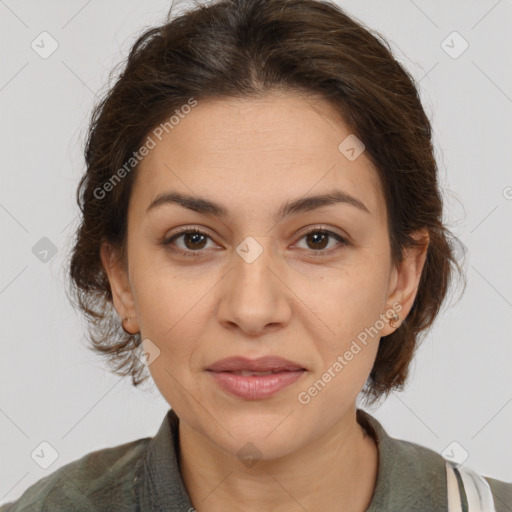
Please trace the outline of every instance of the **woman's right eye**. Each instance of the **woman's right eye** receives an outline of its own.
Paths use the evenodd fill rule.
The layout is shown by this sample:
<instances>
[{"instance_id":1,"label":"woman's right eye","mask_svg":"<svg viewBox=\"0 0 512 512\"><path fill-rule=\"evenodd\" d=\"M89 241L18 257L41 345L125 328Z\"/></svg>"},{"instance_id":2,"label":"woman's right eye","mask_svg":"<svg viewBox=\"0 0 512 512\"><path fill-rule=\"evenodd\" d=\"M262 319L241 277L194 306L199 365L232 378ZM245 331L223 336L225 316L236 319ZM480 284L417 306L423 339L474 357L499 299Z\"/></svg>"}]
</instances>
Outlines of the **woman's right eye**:
<instances>
[{"instance_id":1,"label":"woman's right eye","mask_svg":"<svg viewBox=\"0 0 512 512\"><path fill-rule=\"evenodd\" d=\"M205 248L206 243L208 239L212 239L205 233L196 229L186 229L174 234L162 242L162 245L167 246L175 245L184 252L180 252L180 254L195 256L197 252ZM182 245L177 244L176 241L182 239Z\"/></svg>"}]
</instances>

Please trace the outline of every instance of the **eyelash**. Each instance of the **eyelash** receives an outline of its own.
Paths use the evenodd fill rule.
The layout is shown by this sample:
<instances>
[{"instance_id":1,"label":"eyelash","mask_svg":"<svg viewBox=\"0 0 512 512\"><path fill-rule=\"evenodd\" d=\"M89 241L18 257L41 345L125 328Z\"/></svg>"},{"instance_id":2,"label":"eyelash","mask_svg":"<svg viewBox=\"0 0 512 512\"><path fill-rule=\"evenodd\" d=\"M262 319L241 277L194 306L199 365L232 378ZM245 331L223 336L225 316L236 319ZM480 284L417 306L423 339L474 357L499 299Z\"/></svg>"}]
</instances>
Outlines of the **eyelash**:
<instances>
[{"instance_id":1,"label":"eyelash","mask_svg":"<svg viewBox=\"0 0 512 512\"><path fill-rule=\"evenodd\" d=\"M319 233L326 235L335 239L339 242L339 246L331 249L311 250L305 250L314 256L326 256L331 254L331 252L335 251L351 244L347 240L336 233L326 229L318 227L315 227L301 235L300 239L302 239L313 233ZM211 237L206 233L196 228L187 227L182 229L163 241L160 245L169 246L170 249L177 254L190 257L199 257L203 251L202 249L195 251L184 251L172 249L171 246L172 242L181 236L188 234L199 234L205 236L211 240Z\"/></svg>"}]
</instances>

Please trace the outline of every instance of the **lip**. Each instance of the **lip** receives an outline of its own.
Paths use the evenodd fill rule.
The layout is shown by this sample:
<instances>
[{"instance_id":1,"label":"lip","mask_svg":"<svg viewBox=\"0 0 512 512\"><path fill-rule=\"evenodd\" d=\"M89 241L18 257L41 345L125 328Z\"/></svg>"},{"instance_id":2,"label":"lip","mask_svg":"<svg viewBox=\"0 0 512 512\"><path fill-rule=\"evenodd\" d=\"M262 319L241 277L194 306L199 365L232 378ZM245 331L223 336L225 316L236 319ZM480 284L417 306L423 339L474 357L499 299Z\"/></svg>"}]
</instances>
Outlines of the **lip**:
<instances>
[{"instance_id":1,"label":"lip","mask_svg":"<svg viewBox=\"0 0 512 512\"><path fill-rule=\"evenodd\" d=\"M260 400L271 396L298 381L308 370L298 363L276 356L266 356L254 359L237 356L220 360L210 366L206 370L223 390L233 395L246 400ZM271 371L273 373L266 375L238 375L234 373L242 371L265 372Z\"/></svg>"},{"instance_id":2,"label":"lip","mask_svg":"<svg viewBox=\"0 0 512 512\"><path fill-rule=\"evenodd\" d=\"M260 400L271 396L298 381L307 372L304 368L299 370L282 371L268 375L254 376L248 376L238 375L232 372L227 372L207 371L222 389L233 395L246 400Z\"/></svg>"},{"instance_id":3,"label":"lip","mask_svg":"<svg viewBox=\"0 0 512 512\"><path fill-rule=\"evenodd\" d=\"M276 356L266 356L255 359L251 359L240 356L236 356L223 359L216 362L208 367L207 370L214 372L256 371L264 372L267 371L272 371L276 372L306 370L301 364Z\"/></svg>"}]
</instances>

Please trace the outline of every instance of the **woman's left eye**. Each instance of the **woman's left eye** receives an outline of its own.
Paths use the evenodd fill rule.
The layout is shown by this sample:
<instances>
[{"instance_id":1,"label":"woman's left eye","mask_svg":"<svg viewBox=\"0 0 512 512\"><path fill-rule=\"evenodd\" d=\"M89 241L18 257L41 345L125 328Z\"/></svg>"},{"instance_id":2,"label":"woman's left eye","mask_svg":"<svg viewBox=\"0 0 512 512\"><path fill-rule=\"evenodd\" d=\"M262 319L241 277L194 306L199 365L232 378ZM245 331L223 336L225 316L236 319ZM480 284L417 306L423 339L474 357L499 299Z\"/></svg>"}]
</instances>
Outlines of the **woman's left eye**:
<instances>
[{"instance_id":1,"label":"woman's left eye","mask_svg":"<svg viewBox=\"0 0 512 512\"><path fill-rule=\"evenodd\" d=\"M306 243L310 245L313 249L309 248L305 248L312 253L316 253L329 252L333 248L327 249L326 248L328 245L328 240L333 239L337 240L341 246L348 245L348 241L336 233L328 230L320 229L316 228L308 232L301 237L301 240L306 238ZM336 245L334 243L334 248Z\"/></svg>"},{"instance_id":2,"label":"woman's left eye","mask_svg":"<svg viewBox=\"0 0 512 512\"><path fill-rule=\"evenodd\" d=\"M200 251L206 248L207 242L211 238L208 234L196 229L188 229L180 232L163 241L162 245L167 246L176 245L177 248L182 250L181 254L188 255L199 255ZM333 247L329 247L329 240L335 239L338 243L337 245L343 246L348 245L348 241L339 235L329 230L315 228L301 236L300 240L305 239L308 245L305 249L311 253L323 253L330 252ZM174 243L181 238L184 246Z\"/></svg>"}]
</instances>

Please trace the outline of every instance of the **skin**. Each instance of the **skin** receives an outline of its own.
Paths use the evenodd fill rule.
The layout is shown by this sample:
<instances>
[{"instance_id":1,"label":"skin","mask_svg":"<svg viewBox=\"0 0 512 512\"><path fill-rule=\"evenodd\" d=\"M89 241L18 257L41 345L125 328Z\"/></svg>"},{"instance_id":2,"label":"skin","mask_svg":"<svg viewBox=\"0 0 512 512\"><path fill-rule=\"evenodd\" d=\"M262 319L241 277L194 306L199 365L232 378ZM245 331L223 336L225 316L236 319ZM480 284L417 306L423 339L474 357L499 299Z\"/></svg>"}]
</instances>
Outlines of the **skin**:
<instances>
[{"instance_id":1,"label":"skin","mask_svg":"<svg viewBox=\"0 0 512 512\"><path fill-rule=\"evenodd\" d=\"M428 243L427 232L416 233L426 241L424 248L406 252L404 261L396 267L391 263L386 206L376 171L364 152L352 162L337 147L352 132L327 102L291 93L271 93L264 98L238 100L226 99L201 102L149 152L138 169L128 211L128 268L117 261L115 251L105 242L100 254L112 288L114 305L121 318L132 317L124 326L150 340L161 352L148 367L159 391L180 418L180 464L184 482L196 511L274 511L283 512L336 510L363 512L371 502L378 469L378 452L375 442L356 421L356 400L372 368L381 339L395 330L387 323L307 405L298 402L298 393L308 390L364 330L397 304L401 305L400 322L408 315L416 294ZM293 385L266 399L251 401L229 395L216 384L204 368L222 358L239 354L253 359L269 353L299 362L309 370ZM343 189L365 203L369 214L344 202L290 215L276 223L273 217L284 202L329 191ZM157 195L168 190L204 197L223 205L230 215L222 219L169 203L146 214L146 208ZM263 252L250 264L235 251L246 237L254 237ZM236 453L249 442L256 446L262 458L249 468ZM171 246L160 245L181 227L199 228L208 237L179 236ZM343 246L333 235L324 240L304 235L318 226L344 237L349 243ZM185 256L177 253L186 250L200 254Z\"/></svg>"}]
</instances>

